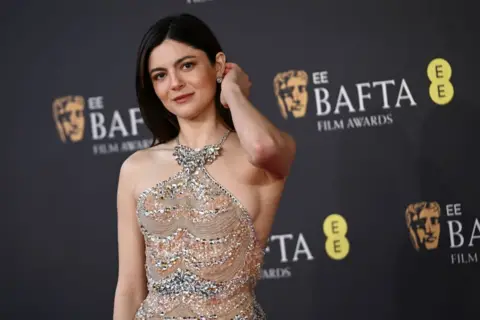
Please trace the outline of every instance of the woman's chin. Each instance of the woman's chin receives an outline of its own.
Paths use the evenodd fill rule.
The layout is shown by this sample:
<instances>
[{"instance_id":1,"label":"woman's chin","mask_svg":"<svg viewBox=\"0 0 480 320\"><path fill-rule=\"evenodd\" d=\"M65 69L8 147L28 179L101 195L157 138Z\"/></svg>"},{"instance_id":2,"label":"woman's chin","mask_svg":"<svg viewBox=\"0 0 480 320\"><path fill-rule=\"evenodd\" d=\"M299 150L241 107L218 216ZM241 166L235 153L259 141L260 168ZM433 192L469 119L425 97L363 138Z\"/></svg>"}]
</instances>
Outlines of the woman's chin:
<instances>
[{"instance_id":1,"label":"woman's chin","mask_svg":"<svg viewBox=\"0 0 480 320\"><path fill-rule=\"evenodd\" d=\"M197 118L207 111L208 108L202 107L193 104L191 105L184 105L176 108L173 112L178 118L186 120L192 120Z\"/></svg>"},{"instance_id":2,"label":"woman's chin","mask_svg":"<svg viewBox=\"0 0 480 320\"><path fill-rule=\"evenodd\" d=\"M188 120L192 120L196 118L200 115L201 115L204 110L199 108L185 108L181 110L176 110L175 114L179 119Z\"/></svg>"}]
</instances>

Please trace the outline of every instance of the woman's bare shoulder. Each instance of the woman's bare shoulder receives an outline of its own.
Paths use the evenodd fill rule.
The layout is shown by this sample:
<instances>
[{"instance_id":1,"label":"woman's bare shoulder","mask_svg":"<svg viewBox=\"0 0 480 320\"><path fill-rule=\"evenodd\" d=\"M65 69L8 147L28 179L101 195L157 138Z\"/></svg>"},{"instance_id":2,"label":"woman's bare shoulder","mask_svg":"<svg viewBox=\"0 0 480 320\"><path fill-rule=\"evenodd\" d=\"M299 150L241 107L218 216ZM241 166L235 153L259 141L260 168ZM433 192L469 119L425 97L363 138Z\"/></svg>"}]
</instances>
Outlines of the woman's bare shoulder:
<instances>
[{"instance_id":1,"label":"woman's bare shoulder","mask_svg":"<svg viewBox=\"0 0 480 320\"><path fill-rule=\"evenodd\" d=\"M174 172L178 170L178 165L172 155L174 150L174 144L170 143L165 143L141 150L135 152L125 159L120 174L120 179L124 181L130 186L132 194L136 199L143 192L174 174Z\"/></svg>"},{"instance_id":2,"label":"woman's bare shoulder","mask_svg":"<svg viewBox=\"0 0 480 320\"><path fill-rule=\"evenodd\" d=\"M122 164L121 171L128 175L132 174L135 175L142 171L148 170L148 168L153 166L157 167L162 166L162 163L167 163L170 159L169 155L173 152L173 146L169 143L165 143L150 147L145 149L139 150L135 152L126 158Z\"/></svg>"}]
</instances>

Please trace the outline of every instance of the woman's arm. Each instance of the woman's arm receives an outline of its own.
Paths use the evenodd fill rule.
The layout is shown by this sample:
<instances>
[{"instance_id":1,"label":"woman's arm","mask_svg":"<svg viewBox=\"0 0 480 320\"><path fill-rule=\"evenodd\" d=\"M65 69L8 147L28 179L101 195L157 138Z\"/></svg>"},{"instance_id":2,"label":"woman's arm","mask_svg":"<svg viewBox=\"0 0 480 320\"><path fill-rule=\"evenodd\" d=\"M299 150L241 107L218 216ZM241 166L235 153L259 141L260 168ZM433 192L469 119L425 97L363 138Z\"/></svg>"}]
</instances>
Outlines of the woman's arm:
<instances>
[{"instance_id":1,"label":"woman's arm","mask_svg":"<svg viewBox=\"0 0 480 320\"><path fill-rule=\"evenodd\" d=\"M225 71L226 75L222 83L222 103L230 108L234 124L242 146L246 151L249 156L249 160L253 165L266 171L278 178L283 178L287 176L295 156L296 146L294 139L288 134L280 130L276 127L254 107L247 97L251 85L248 77L238 65L227 62Z\"/></svg>"},{"instance_id":2,"label":"woman's arm","mask_svg":"<svg viewBox=\"0 0 480 320\"><path fill-rule=\"evenodd\" d=\"M119 267L118 276L114 300L113 320L133 320L136 312L146 295L146 280L144 266L144 247L143 236L139 229L136 217L134 196L133 195L132 181L133 171L130 157L125 161L120 170L117 197L117 215Z\"/></svg>"}]
</instances>

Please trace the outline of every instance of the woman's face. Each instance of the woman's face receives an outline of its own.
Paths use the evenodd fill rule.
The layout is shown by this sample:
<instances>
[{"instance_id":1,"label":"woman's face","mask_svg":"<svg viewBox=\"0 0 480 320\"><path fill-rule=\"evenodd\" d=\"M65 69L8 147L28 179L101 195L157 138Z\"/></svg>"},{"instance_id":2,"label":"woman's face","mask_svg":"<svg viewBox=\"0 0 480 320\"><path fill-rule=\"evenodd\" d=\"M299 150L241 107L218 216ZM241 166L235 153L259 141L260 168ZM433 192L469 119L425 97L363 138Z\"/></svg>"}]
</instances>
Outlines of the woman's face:
<instances>
[{"instance_id":1,"label":"woman's face","mask_svg":"<svg viewBox=\"0 0 480 320\"><path fill-rule=\"evenodd\" d=\"M149 72L156 94L168 110L179 118L192 119L196 117L208 108L214 107L214 101L216 90L216 78L223 72L221 54L217 55L219 58L216 64L211 64L206 54L202 51L173 40L166 40L161 44L152 50L149 60Z\"/></svg>"}]
</instances>

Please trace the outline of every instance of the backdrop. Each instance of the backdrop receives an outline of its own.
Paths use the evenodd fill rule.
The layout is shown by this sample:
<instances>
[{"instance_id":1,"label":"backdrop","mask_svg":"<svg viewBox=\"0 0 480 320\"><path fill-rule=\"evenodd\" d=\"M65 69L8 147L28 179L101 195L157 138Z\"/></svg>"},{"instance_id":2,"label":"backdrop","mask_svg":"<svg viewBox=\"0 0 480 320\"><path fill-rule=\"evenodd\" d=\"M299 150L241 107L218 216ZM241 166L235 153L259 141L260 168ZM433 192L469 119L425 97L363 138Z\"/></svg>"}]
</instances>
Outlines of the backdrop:
<instances>
[{"instance_id":1,"label":"backdrop","mask_svg":"<svg viewBox=\"0 0 480 320\"><path fill-rule=\"evenodd\" d=\"M253 81L251 100L271 121L297 138L298 152L273 229L257 295L270 319L478 319L480 275L479 130L478 79L480 73L477 18L467 1L336 1L239 0L84 1L19 1L3 4L2 15L3 114L2 129L3 150L2 271L1 319L111 319L117 272L116 189L120 164L133 152L151 143L135 101L134 78L136 49L143 34L157 19L171 13L190 12L205 20L218 36L229 59L244 68Z\"/></svg>"}]
</instances>

